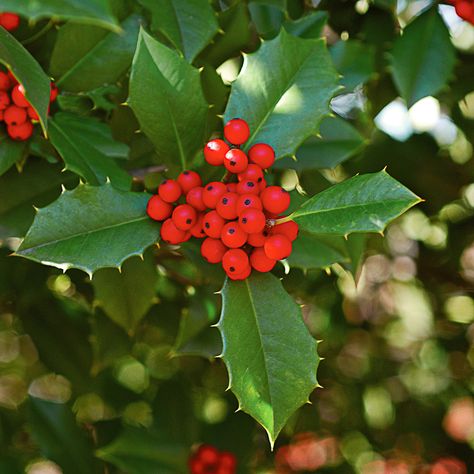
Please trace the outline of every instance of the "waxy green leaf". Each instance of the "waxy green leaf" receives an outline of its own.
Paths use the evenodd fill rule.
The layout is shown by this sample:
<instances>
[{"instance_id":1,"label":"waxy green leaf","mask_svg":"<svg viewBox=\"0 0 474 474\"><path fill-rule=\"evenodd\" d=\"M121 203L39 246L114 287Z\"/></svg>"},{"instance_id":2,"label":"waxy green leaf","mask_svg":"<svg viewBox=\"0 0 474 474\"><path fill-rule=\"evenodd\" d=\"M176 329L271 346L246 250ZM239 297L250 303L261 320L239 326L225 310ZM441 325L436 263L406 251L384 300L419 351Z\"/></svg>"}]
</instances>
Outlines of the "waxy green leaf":
<instances>
[{"instance_id":1,"label":"waxy green leaf","mask_svg":"<svg viewBox=\"0 0 474 474\"><path fill-rule=\"evenodd\" d=\"M335 71L323 40L297 38L282 30L276 38L263 44L257 52L244 57L244 64L238 77L233 84L229 101L225 114L226 121L236 117L244 118L249 124L251 133L246 149L254 143L263 142L270 144L275 150L277 158L294 154L299 145L308 137L318 132L320 122L329 112L329 102L337 88L338 75ZM282 66L275 68L276 63Z\"/></svg>"},{"instance_id":2,"label":"waxy green leaf","mask_svg":"<svg viewBox=\"0 0 474 474\"><path fill-rule=\"evenodd\" d=\"M288 419L300 406L307 402L310 394L317 385L316 372L319 361L316 342L309 333L303 321L300 308L286 292L277 278L270 273L255 273L243 281L232 281L227 279L222 290L223 306L218 327L221 333L224 347L222 357L228 369L230 381L229 385L239 401L239 407L257 420L266 430L272 445Z\"/></svg>"},{"instance_id":3,"label":"waxy green leaf","mask_svg":"<svg viewBox=\"0 0 474 474\"><path fill-rule=\"evenodd\" d=\"M133 63L130 84L129 102L144 132L153 143L160 160L171 166L180 166L185 169L196 153L203 145L208 107L203 94L198 70L194 68L175 52L154 39L141 29Z\"/></svg>"},{"instance_id":4,"label":"waxy green leaf","mask_svg":"<svg viewBox=\"0 0 474 474\"><path fill-rule=\"evenodd\" d=\"M16 163L20 161L23 157L24 158L27 152L27 143L23 142L17 142L12 140L7 134L0 130L0 176L2 175Z\"/></svg>"},{"instance_id":5,"label":"waxy green leaf","mask_svg":"<svg viewBox=\"0 0 474 474\"><path fill-rule=\"evenodd\" d=\"M108 183L99 187L87 185L80 185L72 191L66 191L52 204L39 210L29 231L16 254L35 261L63 269L78 268L92 275L96 270L106 267L120 267L125 260L134 255L140 255L158 239L159 226L146 215L146 206L149 198L149 194L118 191Z\"/></svg>"},{"instance_id":6,"label":"waxy green leaf","mask_svg":"<svg viewBox=\"0 0 474 474\"><path fill-rule=\"evenodd\" d=\"M328 18L327 12L323 11L316 11L302 17L297 20L284 22L283 26L289 34L303 38L317 38L321 37L323 29L327 22Z\"/></svg>"},{"instance_id":7,"label":"waxy green leaf","mask_svg":"<svg viewBox=\"0 0 474 474\"><path fill-rule=\"evenodd\" d=\"M41 67L31 54L4 28L0 28L0 62L10 69L18 81L24 86L25 94L31 105L38 114L42 128L46 135L47 127L47 119L50 101L50 80ZM10 11L2 4L3 11Z\"/></svg>"},{"instance_id":8,"label":"waxy green leaf","mask_svg":"<svg viewBox=\"0 0 474 474\"><path fill-rule=\"evenodd\" d=\"M422 200L417 196L385 172L381 172L356 176L333 186L308 200L289 217L299 224L301 228L310 232L345 235L355 232L382 232L389 223L408 209Z\"/></svg>"}]
</instances>

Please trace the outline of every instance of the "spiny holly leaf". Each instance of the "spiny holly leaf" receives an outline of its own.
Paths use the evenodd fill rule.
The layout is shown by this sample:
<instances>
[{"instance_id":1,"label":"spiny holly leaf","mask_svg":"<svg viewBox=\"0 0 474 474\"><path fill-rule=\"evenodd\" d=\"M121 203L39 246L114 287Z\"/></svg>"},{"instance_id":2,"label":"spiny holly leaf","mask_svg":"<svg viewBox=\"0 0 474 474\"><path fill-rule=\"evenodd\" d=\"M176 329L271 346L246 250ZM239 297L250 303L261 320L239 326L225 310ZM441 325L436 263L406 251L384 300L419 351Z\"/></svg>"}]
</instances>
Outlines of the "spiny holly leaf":
<instances>
[{"instance_id":1,"label":"spiny holly leaf","mask_svg":"<svg viewBox=\"0 0 474 474\"><path fill-rule=\"evenodd\" d=\"M186 59L191 63L200 51L209 43L218 30L218 25L216 15L211 6L209 0L139 0L143 5L150 10L152 15L151 24L151 29L162 33L176 49L182 51Z\"/></svg>"},{"instance_id":2,"label":"spiny holly leaf","mask_svg":"<svg viewBox=\"0 0 474 474\"><path fill-rule=\"evenodd\" d=\"M163 162L172 166L180 165L184 169L202 145L206 123L208 107L202 91L199 72L176 53L151 37L142 29L140 33L131 73L129 102L144 132L152 141L160 158Z\"/></svg>"},{"instance_id":3,"label":"spiny holly leaf","mask_svg":"<svg viewBox=\"0 0 474 474\"><path fill-rule=\"evenodd\" d=\"M356 176L341 183L335 185L306 201L301 207L291 214L291 218L297 222L301 228L310 232L345 235L355 232L382 232L388 223L422 200L384 171L376 173Z\"/></svg>"},{"instance_id":4,"label":"spiny holly leaf","mask_svg":"<svg viewBox=\"0 0 474 474\"><path fill-rule=\"evenodd\" d=\"M134 255L142 255L145 249L153 244L158 238L159 226L150 220L146 213L146 205L150 196L144 193L123 192L115 189L108 183L99 187L87 185L80 185L72 191L65 191L53 204L38 210L33 224L18 250L16 254L35 261L63 269L78 268L92 275L96 270L106 267L119 267L128 258Z\"/></svg>"},{"instance_id":5,"label":"spiny holly leaf","mask_svg":"<svg viewBox=\"0 0 474 474\"><path fill-rule=\"evenodd\" d=\"M109 317L129 333L133 333L137 324L143 317L151 306L155 295L155 285L158 277L153 255L147 252L143 260L137 257L130 258L123 264L121 270L108 268L99 270L94 274L92 282L95 290L96 303L102 307Z\"/></svg>"},{"instance_id":6,"label":"spiny holly leaf","mask_svg":"<svg viewBox=\"0 0 474 474\"><path fill-rule=\"evenodd\" d=\"M7 134L0 130L0 176L4 174L8 169L23 158L27 152L27 144L24 142L17 142L11 139Z\"/></svg>"},{"instance_id":7,"label":"spiny holly leaf","mask_svg":"<svg viewBox=\"0 0 474 474\"><path fill-rule=\"evenodd\" d=\"M125 190L130 189L131 181L130 175L116 163L115 158L128 158L128 145L115 141L112 137L111 131L107 125L92 118L82 117L66 112L56 113L50 121L50 136L51 142L65 162L65 168L76 173L94 185L104 184L108 177L116 187Z\"/></svg>"},{"instance_id":8,"label":"spiny holly leaf","mask_svg":"<svg viewBox=\"0 0 474 474\"><path fill-rule=\"evenodd\" d=\"M230 387L238 398L240 408L256 419L266 430L272 445L288 419L296 409L307 402L310 394L317 385L316 372L319 360L317 353L316 342L309 333L303 321L300 308L286 292L277 278L270 273L255 274L243 281L232 281L227 279L222 290L223 306L218 328L221 332L224 347L222 357L228 369L230 381Z\"/></svg>"},{"instance_id":9,"label":"spiny holly leaf","mask_svg":"<svg viewBox=\"0 0 474 474\"><path fill-rule=\"evenodd\" d=\"M76 0L43 0L39 1L25 0L2 0L1 5L2 11L13 12L34 20L51 17L59 19L70 19L79 22L93 24L116 31L120 31L120 28L112 14L108 0L81 0L80 2Z\"/></svg>"},{"instance_id":10,"label":"spiny holly leaf","mask_svg":"<svg viewBox=\"0 0 474 474\"><path fill-rule=\"evenodd\" d=\"M232 89L225 115L226 121L236 117L241 117L249 123L251 135L246 147L258 142L270 143L275 150L277 158L293 154L302 142L311 135L316 134L323 117L329 113L329 101L337 89L338 76L335 70L323 40L317 39L299 39L282 30L276 38L263 44L256 53L244 57L244 64L238 78L232 85Z\"/></svg>"},{"instance_id":11,"label":"spiny holly leaf","mask_svg":"<svg viewBox=\"0 0 474 474\"><path fill-rule=\"evenodd\" d=\"M122 24L122 33L108 32L101 28L88 25L83 25L70 22L66 24L59 29L51 59L50 69L52 74L61 90L76 92L90 91L106 84L113 84L128 70L132 61L136 45L139 29L140 19L139 15L131 15Z\"/></svg>"},{"instance_id":12,"label":"spiny holly leaf","mask_svg":"<svg viewBox=\"0 0 474 474\"><path fill-rule=\"evenodd\" d=\"M302 17L295 21L288 20L284 22L283 26L288 33L301 38L317 38L321 37L322 31L328 20L328 13L324 11L316 11Z\"/></svg>"},{"instance_id":13,"label":"spiny holly leaf","mask_svg":"<svg viewBox=\"0 0 474 474\"><path fill-rule=\"evenodd\" d=\"M45 134L47 130L47 119L50 100L50 80L38 63L28 51L9 33L4 28L0 28L0 62L10 69L16 78L24 87L26 97L39 116L40 122ZM2 11L12 11L8 9L6 9L2 3Z\"/></svg>"},{"instance_id":14,"label":"spiny holly leaf","mask_svg":"<svg viewBox=\"0 0 474 474\"><path fill-rule=\"evenodd\" d=\"M401 95L409 107L424 97L436 94L447 83L453 70L456 57L455 49L451 41L449 32L443 20L438 12L438 5L434 6L415 18L405 29L402 36L397 39L392 51L392 73L394 81Z\"/></svg>"}]
</instances>

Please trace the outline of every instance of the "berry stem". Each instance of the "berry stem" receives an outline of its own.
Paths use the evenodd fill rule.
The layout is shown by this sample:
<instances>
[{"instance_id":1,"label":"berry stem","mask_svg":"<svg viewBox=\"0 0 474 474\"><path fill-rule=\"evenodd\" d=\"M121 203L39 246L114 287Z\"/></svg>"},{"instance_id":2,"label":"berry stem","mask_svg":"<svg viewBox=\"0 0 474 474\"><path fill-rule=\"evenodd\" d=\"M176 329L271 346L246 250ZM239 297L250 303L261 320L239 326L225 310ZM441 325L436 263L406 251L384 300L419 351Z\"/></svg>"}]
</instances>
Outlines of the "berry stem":
<instances>
[{"instance_id":1,"label":"berry stem","mask_svg":"<svg viewBox=\"0 0 474 474\"><path fill-rule=\"evenodd\" d=\"M267 220L267 222L268 224L268 221L272 221L274 223L271 225L276 225L285 223L286 222L292 221L291 214L290 216L286 216L282 218L278 219L273 219Z\"/></svg>"},{"instance_id":2,"label":"berry stem","mask_svg":"<svg viewBox=\"0 0 474 474\"><path fill-rule=\"evenodd\" d=\"M224 183L228 183L232 177L233 173L229 171L227 171L221 180Z\"/></svg>"}]
</instances>

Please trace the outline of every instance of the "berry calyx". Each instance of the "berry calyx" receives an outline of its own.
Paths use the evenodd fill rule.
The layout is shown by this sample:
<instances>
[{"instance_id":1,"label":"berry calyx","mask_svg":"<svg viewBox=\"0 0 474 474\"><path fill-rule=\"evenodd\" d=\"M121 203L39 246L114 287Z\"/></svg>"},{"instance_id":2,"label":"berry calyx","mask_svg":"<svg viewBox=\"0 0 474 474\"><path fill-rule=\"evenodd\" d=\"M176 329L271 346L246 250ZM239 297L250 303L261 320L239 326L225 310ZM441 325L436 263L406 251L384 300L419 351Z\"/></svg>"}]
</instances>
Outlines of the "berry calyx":
<instances>
[{"instance_id":1,"label":"berry calyx","mask_svg":"<svg viewBox=\"0 0 474 474\"><path fill-rule=\"evenodd\" d=\"M202 256L207 262L215 264L221 262L224 255L228 249L223 243L220 239L216 239L208 237L202 241L200 252Z\"/></svg>"},{"instance_id":2,"label":"berry calyx","mask_svg":"<svg viewBox=\"0 0 474 474\"><path fill-rule=\"evenodd\" d=\"M264 247L260 247L254 249L250 256L250 263L252 268L260 272L267 272L271 271L274 267L277 261L276 259L269 258L265 252Z\"/></svg>"},{"instance_id":3,"label":"berry calyx","mask_svg":"<svg viewBox=\"0 0 474 474\"><path fill-rule=\"evenodd\" d=\"M214 209L206 214L203 219L203 225L204 231L209 237L216 238L220 238L222 230L225 224L225 221Z\"/></svg>"},{"instance_id":4,"label":"berry calyx","mask_svg":"<svg viewBox=\"0 0 474 474\"><path fill-rule=\"evenodd\" d=\"M173 209L171 205L163 200L157 195L153 195L148 202L147 207L147 213L152 220L162 221L168 218L171 214Z\"/></svg>"},{"instance_id":5,"label":"berry calyx","mask_svg":"<svg viewBox=\"0 0 474 474\"><path fill-rule=\"evenodd\" d=\"M272 235L266 239L264 246L264 250L267 257L271 259L277 260L281 260L287 258L291 254L292 248L292 244L290 240L284 235L276 234L277 235Z\"/></svg>"},{"instance_id":6,"label":"berry calyx","mask_svg":"<svg viewBox=\"0 0 474 474\"><path fill-rule=\"evenodd\" d=\"M202 179L197 172L189 170L184 171L178 176L177 181L181 188L183 193L185 195L192 189L198 186L202 186Z\"/></svg>"},{"instance_id":7,"label":"berry calyx","mask_svg":"<svg viewBox=\"0 0 474 474\"><path fill-rule=\"evenodd\" d=\"M244 172L247 168L248 164L248 159L246 154L242 150L234 148L229 150L226 154L224 158L224 165L227 170L231 172L236 174Z\"/></svg>"},{"instance_id":8,"label":"berry calyx","mask_svg":"<svg viewBox=\"0 0 474 474\"><path fill-rule=\"evenodd\" d=\"M247 270L249 266L249 260L247 254L241 249L229 249L224 255L222 261L222 265L224 269L228 275L237 275Z\"/></svg>"},{"instance_id":9,"label":"berry calyx","mask_svg":"<svg viewBox=\"0 0 474 474\"><path fill-rule=\"evenodd\" d=\"M234 145L241 145L247 141L250 135L249 127L246 121L239 118L235 118L226 123L224 127L224 136L228 142Z\"/></svg>"},{"instance_id":10,"label":"berry calyx","mask_svg":"<svg viewBox=\"0 0 474 474\"><path fill-rule=\"evenodd\" d=\"M220 139L214 139L207 143L204 149L204 156L207 163L213 166L221 166L224 162L224 158L226 154L230 149L229 145Z\"/></svg>"},{"instance_id":11,"label":"berry calyx","mask_svg":"<svg viewBox=\"0 0 474 474\"><path fill-rule=\"evenodd\" d=\"M196 211L193 207L188 204L182 204L177 206L174 210L172 214L172 219L177 228L184 231L190 230L197 222L197 215Z\"/></svg>"},{"instance_id":12,"label":"berry calyx","mask_svg":"<svg viewBox=\"0 0 474 474\"><path fill-rule=\"evenodd\" d=\"M227 247L236 249L242 247L246 243L248 235L241 227L237 222L230 222L225 224L222 230L221 235L221 240Z\"/></svg>"},{"instance_id":13,"label":"berry calyx","mask_svg":"<svg viewBox=\"0 0 474 474\"><path fill-rule=\"evenodd\" d=\"M273 149L270 145L263 143L258 143L249 148L249 161L257 165L262 169L266 169L274 165L275 159L275 153Z\"/></svg>"},{"instance_id":14,"label":"berry calyx","mask_svg":"<svg viewBox=\"0 0 474 474\"><path fill-rule=\"evenodd\" d=\"M257 233L262 231L265 227L266 222L266 218L264 214L261 210L250 208L251 209L246 209L240 213L238 222L240 227L247 233Z\"/></svg>"},{"instance_id":15,"label":"berry calyx","mask_svg":"<svg viewBox=\"0 0 474 474\"><path fill-rule=\"evenodd\" d=\"M227 188L225 184L221 182L211 182L204 188L203 195L203 202L207 208L214 209L216 208L218 202L223 195L227 192Z\"/></svg>"},{"instance_id":16,"label":"berry calyx","mask_svg":"<svg viewBox=\"0 0 474 474\"><path fill-rule=\"evenodd\" d=\"M162 182L158 188L158 193L161 198L165 201L170 203L174 203L181 197L182 191L180 186L177 181L171 179L167 179Z\"/></svg>"},{"instance_id":17,"label":"berry calyx","mask_svg":"<svg viewBox=\"0 0 474 474\"><path fill-rule=\"evenodd\" d=\"M279 186L269 186L262 191L260 195L264 209L269 212L277 215L282 213L286 211L290 204L290 196L288 192Z\"/></svg>"}]
</instances>

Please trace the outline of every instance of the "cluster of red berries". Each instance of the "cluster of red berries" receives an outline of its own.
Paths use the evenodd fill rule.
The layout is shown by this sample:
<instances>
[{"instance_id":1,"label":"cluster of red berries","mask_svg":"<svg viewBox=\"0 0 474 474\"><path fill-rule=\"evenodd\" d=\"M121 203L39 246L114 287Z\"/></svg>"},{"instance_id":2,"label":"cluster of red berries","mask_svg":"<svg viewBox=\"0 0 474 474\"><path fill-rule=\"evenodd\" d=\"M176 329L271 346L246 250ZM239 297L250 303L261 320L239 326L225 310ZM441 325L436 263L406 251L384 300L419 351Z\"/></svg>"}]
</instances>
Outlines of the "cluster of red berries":
<instances>
[{"instance_id":1,"label":"cluster of red berries","mask_svg":"<svg viewBox=\"0 0 474 474\"><path fill-rule=\"evenodd\" d=\"M39 122L39 117L25 96L25 88L19 83L11 72L0 71L0 122L5 122L8 135L15 140L24 141L31 137L34 127L34 123ZM51 81L50 103L54 102L58 94L58 90L55 84Z\"/></svg>"},{"instance_id":2,"label":"cluster of red berries","mask_svg":"<svg viewBox=\"0 0 474 474\"><path fill-rule=\"evenodd\" d=\"M214 139L207 143L204 149L205 160L212 166L224 166L228 172L222 181L214 181L203 186L201 178L195 171L183 171L176 180L167 179L158 188L158 194L151 197L148 203L147 212L152 219L163 222L161 229L161 240L171 244L179 244L188 240L193 236L199 239L204 239L201 245L201 255L210 263L221 263L228 276L236 281L246 279L253 269L260 272L270 272L278 261L287 258L292 250L292 243L298 235L298 225L292 221L279 222L278 218L287 210L290 204L290 194L279 186L267 186L264 172L276 161L273 147L263 143L254 144L246 155L239 147L248 140L250 133L247 123L241 119L233 119L224 126L224 136L233 148L221 139ZM185 201L174 206L182 196Z\"/></svg>"},{"instance_id":3,"label":"cluster of red berries","mask_svg":"<svg viewBox=\"0 0 474 474\"><path fill-rule=\"evenodd\" d=\"M201 445L199 448L189 460L189 467L191 474L234 474L236 471L237 461L235 456L229 452L219 452L214 446L208 445Z\"/></svg>"},{"instance_id":4,"label":"cluster of red berries","mask_svg":"<svg viewBox=\"0 0 474 474\"><path fill-rule=\"evenodd\" d=\"M4 28L9 31L13 31L13 30L17 29L20 23L20 19L18 15L14 14L15 13L3 12L5 13L0 13L0 26Z\"/></svg>"},{"instance_id":5,"label":"cluster of red berries","mask_svg":"<svg viewBox=\"0 0 474 474\"><path fill-rule=\"evenodd\" d=\"M464 20L474 25L474 0L450 0L449 3L453 5L455 8L457 15Z\"/></svg>"}]
</instances>

